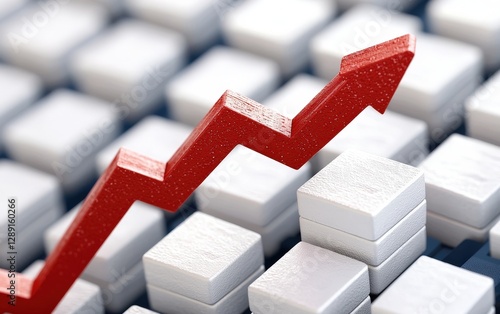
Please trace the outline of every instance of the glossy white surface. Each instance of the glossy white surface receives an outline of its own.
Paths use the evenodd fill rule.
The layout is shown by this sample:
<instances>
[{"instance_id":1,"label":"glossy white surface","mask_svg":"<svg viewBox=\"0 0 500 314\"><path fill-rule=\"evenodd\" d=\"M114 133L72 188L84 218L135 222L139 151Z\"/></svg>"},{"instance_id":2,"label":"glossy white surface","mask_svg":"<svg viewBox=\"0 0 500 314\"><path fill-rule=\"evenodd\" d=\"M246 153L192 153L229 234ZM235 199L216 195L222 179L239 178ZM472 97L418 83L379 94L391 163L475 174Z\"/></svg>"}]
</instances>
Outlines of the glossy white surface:
<instances>
[{"instance_id":1,"label":"glossy white surface","mask_svg":"<svg viewBox=\"0 0 500 314\"><path fill-rule=\"evenodd\" d=\"M459 314L478 314L487 313L494 303L494 291L492 279L425 256L422 256L406 271L383 293L378 297L372 305L372 314L403 313L411 313L421 311L431 311L439 309L440 313Z\"/></svg>"},{"instance_id":2,"label":"glossy white surface","mask_svg":"<svg viewBox=\"0 0 500 314\"><path fill-rule=\"evenodd\" d=\"M116 24L90 43L75 53L71 60L71 72L79 89L86 93L110 101L121 108L120 113L123 119L134 120L149 113L160 105L166 82L186 63L186 45L183 38L178 34L167 29L130 19L125 19Z\"/></svg>"},{"instance_id":3,"label":"glossy white surface","mask_svg":"<svg viewBox=\"0 0 500 314\"><path fill-rule=\"evenodd\" d=\"M214 304L239 285L262 265L264 261L262 245L260 235L235 225L200 212L196 212L172 231L145 254L143 259L147 284L162 289L170 291L207 304Z\"/></svg>"},{"instance_id":4,"label":"glossy white surface","mask_svg":"<svg viewBox=\"0 0 500 314\"><path fill-rule=\"evenodd\" d=\"M490 254L493 258L500 259L500 221L499 219L490 230L489 232L490 248Z\"/></svg>"},{"instance_id":5,"label":"glossy white surface","mask_svg":"<svg viewBox=\"0 0 500 314\"><path fill-rule=\"evenodd\" d=\"M166 96L170 111L174 119L193 126L197 124L222 95L228 89L257 101L261 101L275 89L279 82L279 70L277 65L272 61L238 50L226 47L213 47L178 74L166 87Z\"/></svg>"},{"instance_id":6,"label":"glossy white surface","mask_svg":"<svg viewBox=\"0 0 500 314\"><path fill-rule=\"evenodd\" d=\"M428 207L429 211L463 223L476 228L482 228L489 224L494 218L500 214L500 147L496 146L474 139L460 135L454 134L436 149L419 167L425 174Z\"/></svg>"},{"instance_id":7,"label":"glossy white surface","mask_svg":"<svg viewBox=\"0 0 500 314\"><path fill-rule=\"evenodd\" d=\"M300 216L315 222L370 240L377 240L425 199L425 185L422 171L416 168L384 158L354 150L347 150L302 186L297 193Z\"/></svg>"},{"instance_id":8,"label":"glossy white surface","mask_svg":"<svg viewBox=\"0 0 500 314\"><path fill-rule=\"evenodd\" d=\"M369 295L369 286L367 266L360 262L339 254L301 241L289 251L254 282L249 287L249 299L251 311L256 314L274 313L278 314L319 313L348 313L354 310Z\"/></svg>"},{"instance_id":9,"label":"glossy white surface","mask_svg":"<svg viewBox=\"0 0 500 314\"><path fill-rule=\"evenodd\" d=\"M426 225L426 203L423 201L392 228L376 241L372 241L317 223L301 217L300 222L301 239L305 242L351 257L373 266L379 265L383 262L422 228Z\"/></svg>"}]
</instances>

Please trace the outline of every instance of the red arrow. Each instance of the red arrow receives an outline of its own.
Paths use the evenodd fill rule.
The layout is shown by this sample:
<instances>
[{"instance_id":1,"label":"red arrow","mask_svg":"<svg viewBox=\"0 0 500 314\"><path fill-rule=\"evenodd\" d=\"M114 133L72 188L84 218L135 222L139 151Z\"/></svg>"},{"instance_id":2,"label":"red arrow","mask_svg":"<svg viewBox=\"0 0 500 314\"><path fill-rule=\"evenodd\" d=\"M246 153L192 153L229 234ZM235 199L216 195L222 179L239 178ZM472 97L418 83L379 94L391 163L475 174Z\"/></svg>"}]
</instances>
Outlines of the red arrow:
<instances>
[{"instance_id":1,"label":"red arrow","mask_svg":"<svg viewBox=\"0 0 500 314\"><path fill-rule=\"evenodd\" d=\"M290 119L243 96L226 91L166 165L141 155L122 149L88 195L74 221L51 255L47 259L44 267L34 281L16 272L14 280L5 269L0 271L0 308L3 312L20 313L50 313L82 272L135 200L140 200L170 211L176 211L188 197L229 153L236 145L240 144L298 170L305 163L369 105L380 112L384 112L414 55L415 41L414 36L406 35L347 56L343 58L340 72L295 118ZM15 281L15 306L8 304L12 299L10 292L11 280Z\"/></svg>"}]
</instances>

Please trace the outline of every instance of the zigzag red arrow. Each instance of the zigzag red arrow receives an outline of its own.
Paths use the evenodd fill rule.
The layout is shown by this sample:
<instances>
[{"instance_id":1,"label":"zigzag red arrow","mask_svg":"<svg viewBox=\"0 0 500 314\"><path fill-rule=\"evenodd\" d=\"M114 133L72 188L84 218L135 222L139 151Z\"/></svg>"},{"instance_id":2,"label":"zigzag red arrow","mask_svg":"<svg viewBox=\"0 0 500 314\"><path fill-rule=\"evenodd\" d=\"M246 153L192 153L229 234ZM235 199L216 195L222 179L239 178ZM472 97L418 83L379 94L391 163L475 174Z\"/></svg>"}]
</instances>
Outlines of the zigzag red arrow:
<instances>
[{"instance_id":1,"label":"zigzag red arrow","mask_svg":"<svg viewBox=\"0 0 500 314\"><path fill-rule=\"evenodd\" d=\"M383 114L414 55L415 40L413 36L407 35L347 56L342 61L340 73L292 120L247 98L229 91L223 94L210 111L166 165L162 163L126 150L121 150L90 192L73 223L55 249L47 259L44 267L34 281L16 273L13 280L7 270L0 270L0 308L2 312L21 313L50 313L82 272L135 200L139 200L175 212L189 196L230 152L236 145L240 144L298 170L305 163L369 105ZM15 281L16 295L15 306L9 305L11 298L9 293L10 279Z\"/></svg>"}]
</instances>

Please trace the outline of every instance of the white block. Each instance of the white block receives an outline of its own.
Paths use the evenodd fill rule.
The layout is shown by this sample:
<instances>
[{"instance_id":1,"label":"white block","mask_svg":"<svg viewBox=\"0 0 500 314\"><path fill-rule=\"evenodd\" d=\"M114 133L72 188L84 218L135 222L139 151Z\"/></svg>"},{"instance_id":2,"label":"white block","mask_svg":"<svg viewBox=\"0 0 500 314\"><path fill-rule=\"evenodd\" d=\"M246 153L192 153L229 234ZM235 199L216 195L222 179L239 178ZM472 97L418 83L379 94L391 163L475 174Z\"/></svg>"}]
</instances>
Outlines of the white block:
<instances>
[{"instance_id":1,"label":"white block","mask_svg":"<svg viewBox=\"0 0 500 314\"><path fill-rule=\"evenodd\" d=\"M495 222L494 226L490 229L489 233L490 247L490 254L493 258L500 259L500 220Z\"/></svg>"},{"instance_id":2,"label":"white block","mask_svg":"<svg viewBox=\"0 0 500 314\"><path fill-rule=\"evenodd\" d=\"M359 150L414 166L417 166L428 154L428 130L427 126L423 121L415 119L389 111L387 111L381 116L374 108L368 107L345 128L316 155L318 168L318 171L326 166L340 154L349 149L354 149Z\"/></svg>"},{"instance_id":3,"label":"white block","mask_svg":"<svg viewBox=\"0 0 500 314\"><path fill-rule=\"evenodd\" d=\"M454 134L436 149L419 167L425 174L428 206L428 210L476 228L483 228L491 222L494 218L500 214L500 148L490 144L460 135Z\"/></svg>"},{"instance_id":4,"label":"white block","mask_svg":"<svg viewBox=\"0 0 500 314\"><path fill-rule=\"evenodd\" d=\"M381 264L377 266L368 265L369 276L370 280L370 293L375 294L379 294L388 286L416 260L425 251L426 245L426 227L424 227L419 231Z\"/></svg>"},{"instance_id":5,"label":"white block","mask_svg":"<svg viewBox=\"0 0 500 314\"><path fill-rule=\"evenodd\" d=\"M156 312L154 312L144 308L134 305L127 309L123 314L159 314Z\"/></svg>"},{"instance_id":6,"label":"white block","mask_svg":"<svg viewBox=\"0 0 500 314\"><path fill-rule=\"evenodd\" d=\"M0 86L2 86L2 96L0 99L0 136L2 136L2 131L5 124L31 105L39 96L42 91L42 84L40 79L34 75L16 68L0 64ZM2 140L0 137L0 152L3 148Z\"/></svg>"},{"instance_id":7,"label":"white block","mask_svg":"<svg viewBox=\"0 0 500 314\"><path fill-rule=\"evenodd\" d=\"M137 201L129 210L98 251L83 273L88 276L109 282L115 282L117 278L117 274L123 274L140 262L143 254L163 237L166 234L162 211L155 207ZM73 221L80 207L78 206L69 212L45 233L45 245L47 253L50 253L55 247Z\"/></svg>"},{"instance_id":8,"label":"white block","mask_svg":"<svg viewBox=\"0 0 500 314\"><path fill-rule=\"evenodd\" d=\"M310 178L310 165L306 164L298 170L295 170L257 153L245 147L239 146L234 149L200 186L196 191L195 196L199 210L218 213L258 226L264 226L268 224L288 207L296 202L296 190Z\"/></svg>"},{"instance_id":9,"label":"white block","mask_svg":"<svg viewBox=\"0 0 500 314\"><path fill-rule=\"evenodd\" d=\"M129 308L122 314L159 314L156 312L151 311L148 309L146 309L139 306L134 305Z\"/></svg>"},{"instance_id":10,"label":"white block","mask_svg":"<svg viewBox=\"0 0 500 314\"><path fill-rule=\"evenodd\" d=\"M308 46L312 37L328 23L336 13L336 2L320 0L255 0L244 2L233 10L229 11L223 23L224 34L230 45L274 60L279 64L282 72L285 76L289 76L303 69L307 64L309 60Z\"/></svg>"},{"instance_id":11,"label":"white block","mask_svg":"<svg viewBox=\"0 0 500 314\"><path fill-rule=\"evenodd\" d=\"M182 37L178 34L163 28L138 21L125 19L119 22L96 39L75 53L71 60L71 71L77 85L83 92L99 97L114 103L122 108L121 113L122 119L134 120L150 112L159 105L163 97L163 90L168 79L184 65L186 50L185 43Z\"/></svg>"},{"instance_id":12,"label":"white block","mask_svg":"<svg viewBox=\"0 0 500 314\"><path fill-rule=\"evenodd\" d=\"M369 295L369 286L367 265L337 253L326 250L304 242L300 242L272 266L260 277L250 285L248 291L251 311L255 314L272 313L280 314L313 313L350 313Z\"/></svg>"},{"instance_id":13,"label":"white block","mask_svg":"<svg viewBox=\"0 0 500 314\"><path fill-rule=\"evenodd\" d=\"M428 235L451 247L456 247L463 241L467 239L483 242L487 240L489 231L500 219L500 215L494 218L489 224L482 228L476 228L449 218L443 216L429 211L427 214L427 225Z\"/></svg>"},{"instance_id":14,"label":"white block","mask_svg":"<svg viewBox=\"0 0 500 314\"><path fill-rule=\"evenodd\" d=\"M189 298L171 291L162 289L152 285L147 286L149 301L153 309L163 313L176 314L228 314L243 313L248 307L248 295L247 291L250 284L255 281L258 277L264 273L264 267L262 264L258 270L257 270L215 304L211 305Z\"/></svg>"},{"instance_id":15,"label":"white block","mask_svg":"<svg viewBox=\"0 0 500 314\"><path fill-rule=\"evenodd\" d=\"M379 265L383 262L422 228L426 222L426 203L425 200L376 241L371 241L309 220L302 217L300 219L300 228L302 241L342 254L361 261L367 264L375 266Z\"/></svg>"},{"instance_id":16,"label":"white block","mask_svg":"<svg viewBox=\"0 0 500 314\"><path fill-rule=\"evenodd\" d=\"M121 147L125 148L159 161L166 163L189 135L192 129L189 127L171 120L156 116L147 116L97 154L96 161L98 172L101 173L107 168L114 158Z\"/></svg>"},{"instance_id":17,"label":"white block","mask_svg":"<svg viewBox=\"0 0 500 314\"><path fill-rule=\"evenodd\" d=\"M28 3L28 0L4 0L0 2L0 21L5 18L12 14L21 8L27 3Z\"/></svg>"},{"instance_id":18,"label":"white block","mask_svg":"<svg viewBox=\"0 0 500 314\"><path fill-rule=\"evenodd\" d=\"M268 224L264 226L259 226L237 218L230 215L231 210L224 212L218 211L207 208L200 210L203 212L235 224L247 229L255 232L261 235L265 257L270 257L279 251L281 243L286 239L299 233L299 216L297 203L295 203L288 207Z\"/></svg>"},{"instance_id":19,"label":"white block","mask_svg":"<svg viewBox=\"0 0 500 314\"><path fill-rule=\"evenodd\" d=\"M418 4L422 0L406 0L402 1L382 0L337 0L339 5L342 9L346 9L362 4L375 4L383 8L392 13L392 10L407 10Z\"/></svg>"},{"instance_id":20,"label":"white block","mask_svg":"<svg viewBox=\"0 0 500 314\"><path fill-rule=\"evenodd\" d=\"M371 314L371 300L369 295L360 305L353 310L350 314Z\"/></svg>"},{"instance_id":21,"label":"white block","mask_svg":"<svg viewBox=\"0 0 500 314\"><path fill-rule=\"evenodd\" d=\"M56 307L52 313L55 314L68 314L93 313L97 314L104 313L103 301L101 297L101 293L99 287L96 285L81 279L77 279ZM40 272L44 265L44 261L39 260L30 265L22 274L32 278L34 278Z\"/></svg>"},{"instance_id":22,"label":"white block","mask_svg":"<svg viewBox=\"0 0 500 314\"><path fill-rule=\"evenodd\" d=\"M208 304L214 304L240 284L260 267L263 263L263 252L260 236L253 232L211 216L198 212L196 212L171 232L144 255L143 259L147 284L161 289L168 290L192 299Z\"/></svg>"},{"instance_id":23,"label":"white block","mask_svg":"<svg viewBox=\"0 0 500 314\"><path fill-rule=\"evenodd\" d=\"M422 29L422 23L417 17L398 13L386 9L379 6L367 5L362 5L354 8L346 12L332 23L324 30L314 37L311 43L311 49L313 65L314 70L317 75L327 80L331 80L340 70L341 58L346 55L369 47L371 46L409 33L414 34L418 32ZM420 41L418 50L420 54Z\"/></svg>"},{"instance_id":24,"label":"white block","mask_svg":"<svg viewBox=\"0 0 500 314\"><path fill-rule=\"evenodd\" d=\"M427 8L427 14L430 27L433 33L456 39L477 46L481 48L485 57L485 63L489 70L494 70L500 68L500 55L497 53L500 48L500 16L500 2L493 0L482 0L473 2L465 0L435 0L430 2Z\"/></svg>"},{"instance_id":25,"label":"white block","mask_svg":"<svg viewBox=\"0 0 500 314\"><path fill-rule=\"evenodd\" d=\"M423 255L389 287L383 294L378 297L372 305L372 314L398 313L435 312L454 314L476 314L488 313L494 303L494 293L493 280L488 277L439 261Z\"/></svg>"},{"instance_id":26,"label":"white block","mask_svg":"<svg viewBox=\"0 0 500 314\"><path fill-rule=\"evenodd\" d=\"M403 78L391 102L389 109L424 121L428 124L431 137L436 142L442 141L443 134L459 127L463 118L463 104L466 98L477 88L482 72L482 53L477 47L442 37L426 34L417 34L418 51Z\"/></svg>"},{"instance_id":27,"label":"white block","mask_svg":"<svg viewBox=\"0 0 500 314\"><path fill-rule=\"evenodd\" d=\"M34 108L21 115L6 125L4 132L4 141L6 149L11 157L19 161L47 172L55 174L60 180L67 191L73 191L86 184L89 179L93 177L95 169L94 158L95 154L115 137L119 130L118 116L109 103L69 90L56 90L38 102Z\"/></svg>"},{"instance_id":28,"label":"white block","mask_svg":"<svg viewBox=\"0 0 500 314\"><path fill-rule=\"evenodd\" d=\"M192 50L199 51L209 46L217 39L220 34L220 21L224 16L227 11L233 8L233 0L216 1L210 0L186 0L182 1L170 0L124 0L127 11L132 15L139 18L162 25L180 32L187 40Z\"/></svg>"},{"instance_id":29,"label":"white block","mask_svg":"<svg viewBox=\"0 0 500 314\"><path fill-rule=\"evenodd\" d=\"M500 125L500 71L493 76L470 97L466 100L466 118L467 134L472 137L500 146L500 128L497 126Z\"/></svg>"},{"instance_id":30,"label":"white block","mask_svg":"<svg viewBox=\"0 0 500 314\"><path fill-rule=\"evenodd\" d=\"M384 158L357 151L348 150L341 155L302 186L297 193L300 216L315 222L370 240L377 240L425 199L425 185L422 171L416 168Z\"/></svg>"},{"instance_id":31,"label":"white block","mask_svg":"<svg viewBox=\"0 0 500 314\"><path fill-rule=\"evenodd\" d=\"M106 10L101 6L78 2L46 2L40 1L27 6L0 24L0 55L8 62L38 74L48 86L54 86L66 83L68 76L68 69L67 65L68 59L74 50L103 29L107 23L108 17Z\"/></svg>"},{"instance_id":32,"label":"white block","mask_svg":"<svg viewBox=\"0 0 500 314\"><path fill-rule=\"evenodd\" d=\"M279 71L277 65L272 61L234 49L225 47L214 47L188 66L167 85L166 94L170 112L175 119L190 125L195 125L200 121L226 90L231 90L257 101L261 101L277 87L279 79Z\"/></svg>"}]
</instances>

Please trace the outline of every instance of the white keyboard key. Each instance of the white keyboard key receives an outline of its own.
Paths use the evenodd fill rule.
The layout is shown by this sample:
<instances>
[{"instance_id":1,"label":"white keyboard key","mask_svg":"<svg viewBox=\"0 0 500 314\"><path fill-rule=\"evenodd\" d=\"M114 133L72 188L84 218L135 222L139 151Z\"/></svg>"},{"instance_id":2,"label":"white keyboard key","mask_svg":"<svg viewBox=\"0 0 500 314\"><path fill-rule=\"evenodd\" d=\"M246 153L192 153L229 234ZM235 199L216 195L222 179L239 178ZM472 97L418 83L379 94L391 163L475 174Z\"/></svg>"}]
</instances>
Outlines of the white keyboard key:
<instances>
[{"instance_id":1,"label":"white keyboard key","mask_svg":"<svg viewBox=\"0 0 500 314\"><path fill-rule=\"evenodd\" d=\"M409 268L383 293L378 297L372 305L372 314L403 313L424 313L475 314L488 313L494 303L493 279L425 256L422 256Z\"/></svg>"},{"instance_id":2,"label":"white keyboard key","mask_svg":"<svg viewBox=\"0 0 500 314\"><path fill-rule=\"evenodd\" d=\"M67 65L68 59L74 50L105 27L108 17L105 9L100 6L80 2L60 4L56 2L46 3L41 2L31 4L24 9L13 15L7 20L0 24L0 54L4 60L40 75L46 85L53 86L64 84L68 77L68 69Z\"/></svg>"},{"instance_id":3,"label":"white keyboard key","mask_svg":"<svg viewBox=\"0 0 500 314\"><path fill-rule=\"evenodd\" d=\"M387 111L382 115L369 106L344 129L316 155L318 170L322 169L343 152L349 149L361 150L365 152L397 161L414 166L417 166L428 154L428 130L427 126L423 121L415 119L389 111Z\"/></svg>"},{"instance_id":4,"label":"white keyboard key","mask_svg":"<svg viewBox=\"0 0 500 314\"><path fill-rule=\"evenodd\" d=\"M374 4L384 8L383 9L388 12L385 14L393 14L393 10L397 10L401 11L403 10L407 10L413 7L422 0L406 0L402 1L382 0L337 0L339 7L344 10L361 4Z\"/></svg>"},{"instance_id":5,"label":"white keyboard key","mask_svg":"<svg viewBox=\"0 0 500 314\"><path fill-rule=\"evenodd\" d=\"M388 111L382 116L372 108L367 108L321 150L316 155L312 161L316 173L323 168L339 155L348 149L356 149L380 156L416 166L427 156L428 152L427 126L424 122ZM327 82L309 75L299 74L265 100L263 104L276 110L287 117L292 118L305 107L312 98L325 86Z\"/></svg>"},{"instance_id":6,"label":"white keyboard key","mask_svg":"<svg viewBox=\"0 0 500 314\"><path fill-rule=\"evenodd\" d=\"M461 125L463 118L463 104L466 98L477 88L482 72L482 55L479 49L470 45L442 37L426 34L418 34L417 39L418 51L403 78L391 102L389 109L424 121L428 124L431 139L435 142L440 142L444 139L444 135L457 128Z\"/></svg>"},{"instance_id":7,"label":"white keyboard key","mask_svg":"<svg viewBox=\"0 0 500 314\"><path fill-rule=\"evenodd\" d=\"M425 251L426 245L426 227L424 227L414 235L395 252L390 256L381 264L377 266L368 265L370 281L370 292L373 294L379 294L388 286L416 260Z\"/></svg>"},{"instance_id":8,"label":"white keyboard key","mask_svg":"<svg viewBox=\"0 0 500 314\"><path fill-rule=\"evenodd\" d=\"M336 12L336 6L334 1L316 0L254 0L244 2L236 8L228 12L223 24L224 34L230 45L274 60L279 64L282 72L286 76L290 76L304 68L309 60L308 46L311 38L330 21Z\"/></svg>"},{"instance_id":9,"label":"white keyboard key","mask_svg":"<svg viewBox=\"0 0 500 314\"><path fill-rule=\"evenodd\" d=\"M434 0L428 3L427 12L429 24L432 32L472 44L481 48L485 58L485 63L489 70L494 70L500 68L500 38L498 34L500 33L500 2L495 0L481 0L477 1L457 0Z\"/></svg>"},{"instance_id":10,"label":"white keyboard key","mask_svg":"<svg viewBox=\"0 0 500 314\"><path fill-rule=\"evenodd\" d=\"M383 262L421 229L426 224L426 203L424 201L414 209L380 238L376 241L370 241L353 235L309 220L302 217L300 219L300 228L302 241L351 257L373 266L379 265Z\"/></svg>"},{"instance_id":11,"label":"white keyboard key","mask_svg":"<svg viewBox=\"0 0 500 314\"><path fill-rule=\"evenodd\" d=\"M455 247L467 239L483 242L487 240L489 231L500 219L500 215L492 219L492 221L483 228L476 228L471 226L429 211L427 214L427 225L428 235L438 240L444 244L451 247Z\"/></svg>"},{"instance_id":12,"label":"white keyboard key","mask_svg":"<svg viewBox=\"0 0 500 314\"><path fill-rule=\"evenodd\" d=\"M257 225L243 220L230 214L232 209L233 210L238 207L233 207L229 210L223 212L206 208L201 209L201 211L208 214L240 226L244 228L255 232L261 235L265 257L271 257L279 251L281 243L286 239L299 233L299 216L297 203L295 203L287 208L269 223L264 226Z\"/></svg>"},{"instance_id":13,"label":"white keyboard key","mask_svg":"<svg viewBox=\"0 0 500 314\"><path fill-rule=\"evenodd\" d=\"M466 117L467 129L467 134L472 137L500 146L500 128L498 127L500 124L500 70L495 75L490 78L486 83L476 90L476 91L472 96L467 99L466 106L467 113Z\"/></svg>"},{"instance_id":14,"label":"white keyboard key","mask_svg":"<svg viewBox=\"0 0 500 314\"><path fill-rule=\"evenodd\" d=\"M166 90L167 99L172 116L177 120L193 126L199 122L225 91L229 89L246 96L256 101L261 101L276 88L279 80L279 71L277 65L269 60L227 47L215 47L208 51L185 69L168 84Z\"/></svg>"},{"instance_id":15,"label":"white keyboard key","mask_svg":"<svg viewBox=\"0 0 500 314\"><path fill-rule=\"evenodd\" d=\"M16 68L0 64L0 86L2 86L2 96L0 99L0 133L1 133L4 125L29 106L38 98L42 91L42 84L40 79L34 75ZM2 142L0 138L0 152L2 149Z\"/></svg>"},{"instance_id":16,"label":"white keyboard key","mask_svg":"<svg viewBox=\"0 0 500 314\"><path fill-rule=\"evenodd\" d=\"M71 60L71 70L77 85L84 92L99 97L119 105L122 109L122 117L128 120L134 120L150 112L159 105L163 97L163 93L167 80L185 64L185 43L181 36L171 31L139 21L131 20L122 20L98 38L75 53Z\"/></svg>"},{"instance_id":17,"label":"white keyboard key","mask_svg":"<svg viewBox=\"0 0 500 314\"><path fill-rule=\"evenodd\" d=\"M435 150L429 156L419 167L425 174L428 207L430 211L476 228L482 228L489 224L492 220L500 214L500 148L487 143L460 135L454 134Z\"/></svg>"},{"instance_id":18,"label":"white keyboard key","mask_svg":"<svg viewBox=\"0 0 500 314\"><path fill-rule=\"evenodd\" d=\"M416 17L404 14L397 13L378 6L364 5L352 9L342 15L316 36L314 38L311 43L311 51L314 71L319 76L327 80L331 80L339 71L342 57L346 55L369 47L370 46L410 33L414 34L418 32L422 29L422 22ZM420 46L418 48L420 53Z\"/></svg>"},{"instance_id":19,"label":"white keyboard key","mask_svg":"<svg viewBox=\"0 0 500 314\"><path fill-rule=\"evenodd\" d=\"M101 173L106 169L113 159L120 148L122 147L144 155L159 161L166 163L189 135L191 132L191 128L185 125L157 116L148 116L134 126L97 154L96 160L98 172Z\"/></svg>"},{"instance_id":20,"label":"white keyboard key","mask_svg":"<svg viewBox=\"0 0 500 314\"><path fill-rule=\"evenodd\" d=\"M213 213L218 212L227 216L259 226L264 226L268 224L288 207L296 202L296 190L310 178L310 165L306 164L298 170L293 169L279 163L265 156L259 154L245 147L237 146L200 186L196 191L195 197L199 209L203 211L208 210Z\"/></svg>"},{"instance_id":21,"label":"white keyboard key","mask_svg":"<svg viewBox=\"0 0 500 314\"><path fill-rule=\"evenodd\" d=\"M82 279L77 279L56 307L52 313L55 314L68 314L89 313L93 313L97 314L104 313L103 300L101 296L101 292L98 286ZM40 272L44 265L44 261L38 260L29 266L23 273L23 275L33 278Z\"/></svg>"},{"instance_id":22,"label":"white keyboard key","mask_svg":"<svg viewBox=\"0 0 500 314\"><path fill-rule=\"evenodd\" d=\"M250 306L251 311L255 314L278 313L348 313L352 311L365 300L369 293L369 283L367 265L345 256L318 247L304 242L300 242L288 252L255 281L251 284L248 290Z\"/></svg>"},{"instance_id":23,"label":"white keyboard key","mask_svg":"<svg viewBox=\"0 0 500 314\"><path fill-rule=\"evenodd\" d=\"M199 52L215 42L220 34L220 21L228 9L232 9L234 0L225 0L221 1L207 0L185 0L181 1L173 0L125 0L125 5L129 13L136 17L168 27L182 33L187 40L191 49Z\"/></svg>"},{"instance_id":24,"label":"white keyboard key","mask_svg":"<svg viewBox=\"0 0 500 314\"><path fill-rule=\"evenodd\" d=\"M28 0L4 0L0 2L0 21L7 17L21 8L27 3L28 3Z\"/></svg>"},{"instance_id":25,"label":"white keyboard key","mask_svg":"<svg viewBox=\"0 0 500 314\"><path fill-rule=\"evenodd\" d=\"M369 296L360 304L360 305L349 314L371 314L371 300Z\"/></svg>"},{"instance_id":26,"label":"white keyboard key","mask_svg":"<svg viewBox=\"0 0 500 314\"><path fill-rule=\"evenodd\" d=\"M196 212L171 232L144 255L143 259L147 284L162 289L170 291L207 304L214 304L240 284L263 265L263 253L261 239L258 234L235 225L199 212Z\"/></svg>"},{"instance_id":27,"label":"white keyboard key","mask_svg":"<svg viewBox=\"0 0 500 314\"><path fill-rule=\"evenodd\" d=\"M151 306L153 309L163 313L176 314L223 314L244 313L248 306L248 288L251 283L255 281L258 277L264 273L264 267L262 264L261 267L216 303L212 305L206 304L201 302L170 291L149 285L147 287L148 295Z\"/></svg>"},{"instance_id":28,"label":"white keyboard key","mask_svg":"<svg viewBox=\"0 0 500 314\"><path fill-rule=\"evenodd\" d=\"M8 219L7 200L15 198L15 209L16 249L18 253L16 260L16 267L20 269L28 265L35 258L43 252L43 243L42 236L44 231L63 214L64 209L61 189L55 177L9 160L0 160L0 195L1 199L5 200L5 214L0 217L0 245L6 249L0 251L0 267L6 268L10 265L7 259L9 255L7 248L8 240L7 233L9 221Z\"/></svg>"},{"instance_id":29,"label":"white keyboard key","mask_svg":"<svg viewBox=\"0 0 500 314\"><path fill-rule=\"evenodd\" d=\"M115 137L119 130L118 115L109 103L75 92L67 90L57 90L41 100L31 109L8 124L4 131L4 141L6 149L11 157L19 161L45 171L57 175L66 191L73 191L87 183L94 176L94 160L95 154Z\"/></svg>"},{"instance_id":30,"label":"white keyboard key","mask_svg":"<svg viewBox=\"0 0 500 314\"><path fill-rule=\"evenodd\" d=\"M129 210L98 251L83 273L90 277L112 283L116 280L116 272L122 273L128 271L140 262L144 253L161 239L166 233L162 210L155 207L137 201ZM45 233L45 245L47 253L50 253L55 247L73 221L80 207L78 205L69 212Z\"/></svg>"},{"instance_id":31,"label":"white keyboard key","mask_svg":"<svg viewBox=\"0 0 500 314\"><path fill-rule=\"evenodd\" d=\"M301 187L297 193L300 216L315 222L370 240L377 240L425 199L425 187L423 173L419 169L387 159L358 151L347 151L338 157Z\"/></svg>"},{"instance_id":32,"label":"white keyboard key","mask_svg":"<svg viewBox=\"0 0 500 314\"><path fill-rule=\"evenodd\" d=\"M159 314L156 312L154 312L144 308L135 305L133 306L132 306L128 309L122 314Z\"/></svg>"},{"instance_id":33,"label":"white keyboard key","mask_svg":"<svg viewBox=\"0 0 500 314\"><path fill-rule=\"evenodd\" d=\"M490 248L490 253L493 258L500 259L500 220L496 221L495 225L491 228L489 232Z\"/></svg>"}]
</instances>

